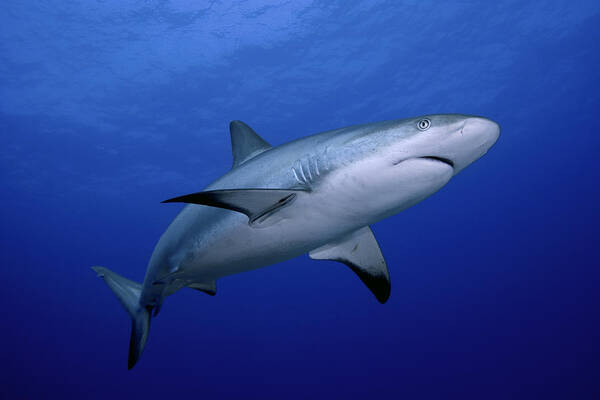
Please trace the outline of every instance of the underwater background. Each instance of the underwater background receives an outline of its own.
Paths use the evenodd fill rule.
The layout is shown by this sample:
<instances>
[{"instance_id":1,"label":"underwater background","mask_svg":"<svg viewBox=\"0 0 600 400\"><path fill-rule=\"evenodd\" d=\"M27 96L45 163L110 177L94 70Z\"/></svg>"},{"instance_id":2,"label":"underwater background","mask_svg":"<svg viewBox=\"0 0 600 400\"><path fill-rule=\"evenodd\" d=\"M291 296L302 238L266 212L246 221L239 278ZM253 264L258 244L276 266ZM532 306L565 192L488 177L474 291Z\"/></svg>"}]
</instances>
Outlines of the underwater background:
<instances>
[{"instance_id":1,"label":"underwater background","mask_svg":"<svg viewBox=\"0 0 600 400\"><path fill-rule=\"evenodd\" d=\"M564 398L600 398L599 240L600 157L600 1L239 1L5 1L0 12L0 262L1 268L0 399L227 398L259 399L353 398ZM128 278L141 281L155 243L182 206L159 204L163 199L200 190L232 167L228 121L242 119L274 146L310 134L343 126L436 113L478 114L499 122L502 136L490 152L461 173L437 194L403 213L372 226L391 271L392 295L382 306L352 272L342 264L312 261L306 255L274 266L221 279L215 298L187 288L166 299L160 315L153 319L148 344L139 364L129 372L126 366L130 319L115 297L89 267L101 264Z\"/></svg>"}]
</instances>

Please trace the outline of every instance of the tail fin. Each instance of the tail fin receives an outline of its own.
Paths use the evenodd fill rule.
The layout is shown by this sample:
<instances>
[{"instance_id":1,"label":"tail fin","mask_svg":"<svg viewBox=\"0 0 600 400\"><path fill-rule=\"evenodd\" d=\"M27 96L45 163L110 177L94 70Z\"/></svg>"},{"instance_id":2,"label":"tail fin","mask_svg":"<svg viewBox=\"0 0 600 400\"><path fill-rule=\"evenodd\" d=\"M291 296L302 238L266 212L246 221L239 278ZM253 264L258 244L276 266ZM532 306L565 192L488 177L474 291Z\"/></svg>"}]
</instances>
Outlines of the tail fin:
<instances>
[{"instance_id":1,"label":"tail fin","mask_svg":"<svg viewBox=\"0 0 600 400\"><path fill-rule=\"evenodd\" d=\"M103 279L113 292L132 318L132 326L129 351L128 369L133 368L143 352L148 337L150 322L151 308L145 308L140 305L139 301L142 288L141 284L122 277L106 268L97 266L91 268Z\"/></svg>"}]
</instances>

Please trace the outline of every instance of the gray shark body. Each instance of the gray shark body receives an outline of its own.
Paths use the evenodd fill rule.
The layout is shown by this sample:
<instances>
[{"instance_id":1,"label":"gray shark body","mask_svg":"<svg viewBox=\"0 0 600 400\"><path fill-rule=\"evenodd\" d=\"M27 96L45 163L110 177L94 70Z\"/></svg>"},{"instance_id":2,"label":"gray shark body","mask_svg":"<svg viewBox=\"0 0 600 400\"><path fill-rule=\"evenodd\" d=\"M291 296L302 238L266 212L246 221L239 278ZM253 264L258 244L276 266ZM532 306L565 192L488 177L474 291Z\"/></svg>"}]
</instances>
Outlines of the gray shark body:
<instances>
[{"instance_id":1,"label":"gray shark body","mask_svg":"<svg viewBox=\"0 0 600 400\"><path fill-rule=\"evenodd\" d=\"M232 170L208 186L204 191L166 201L188 203L161 237L152 255L143 284L128 280L103 267L94 267L115 293L132 317L133 322L129 358L130 369L140 356L147 339L151 310L157 313L165 297L184 287L190 287L212 294L216 294L216 280L221 277L270 265L308 252L311 258L335 260L347 264L383 304L390 295L390 283L386 264L369 225L412 206L439 190L455 175L486 152L499 137L498 124L484 118L459 115L434 115L412 119L397 120L344 128L307 137L273 148L241 121L233 121L230 125L234 162Z\"/></svg>"}]
</instances>

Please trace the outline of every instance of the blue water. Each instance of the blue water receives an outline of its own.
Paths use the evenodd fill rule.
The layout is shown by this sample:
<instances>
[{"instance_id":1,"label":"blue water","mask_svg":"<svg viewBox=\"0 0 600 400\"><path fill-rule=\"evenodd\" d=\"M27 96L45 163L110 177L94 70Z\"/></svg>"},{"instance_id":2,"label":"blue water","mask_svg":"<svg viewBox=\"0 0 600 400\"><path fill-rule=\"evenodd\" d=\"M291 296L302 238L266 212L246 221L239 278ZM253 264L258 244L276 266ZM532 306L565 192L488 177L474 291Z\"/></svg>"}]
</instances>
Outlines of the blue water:
<instances>
[{"instance_id":1,"label":"blue water","mask_svg":"<svg viewBox=\"0 0 600 400\"><path fill-rule=\"evenodd\" d=\"M596 1L303 1L281 2L109 1L6 1L0 14L0 262L1 268L0 399L76 398L234 398L238 399L339 398L478 398L596 398L600 391L599 342L600 273L598 266L600 171L597 164L600 147L600 3ZM241 118L274 145L313 133L354 124L428 114L457 112L485 116L501 123L502 135L491 151L430 198L406 212L373 225L390 269L393 295L381 306L351 271L341 264L312 261L306 256L271 267L222 279L216 298L186 288L166 299L161 315L153 319L148 346L136 368L126 371L130 319L111 292L89 267L100 264L141 282L153 247L181 206L158 204L163 199L200 190L231 167L228 121Z\"/></svg>"}]
</instances>

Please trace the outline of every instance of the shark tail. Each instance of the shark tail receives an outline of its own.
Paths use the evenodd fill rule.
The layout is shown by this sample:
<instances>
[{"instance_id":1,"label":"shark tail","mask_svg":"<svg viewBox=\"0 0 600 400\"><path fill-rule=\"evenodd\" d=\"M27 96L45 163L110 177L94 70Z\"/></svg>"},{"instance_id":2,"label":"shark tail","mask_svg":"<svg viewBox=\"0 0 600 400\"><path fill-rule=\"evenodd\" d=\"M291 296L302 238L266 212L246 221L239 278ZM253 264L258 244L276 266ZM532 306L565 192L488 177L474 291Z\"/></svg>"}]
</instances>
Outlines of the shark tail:
<instances>
[{"instance_id":1,"label":"shark tail","mask_svg":"<svg viewBox=\"0 0 600 400\"><path fill-rule=\"evenodd\" d=\"M151 311L152 307L143 307L140 303L140 297L143 285L125 278L115 273L104 267L95 266L91 268L102 278L117 297L120 302L132 318L132 325L129 349L128 365L128 369L133 368L143 352L148 336L150 324Z\"/></svg>"}]
</instances>

